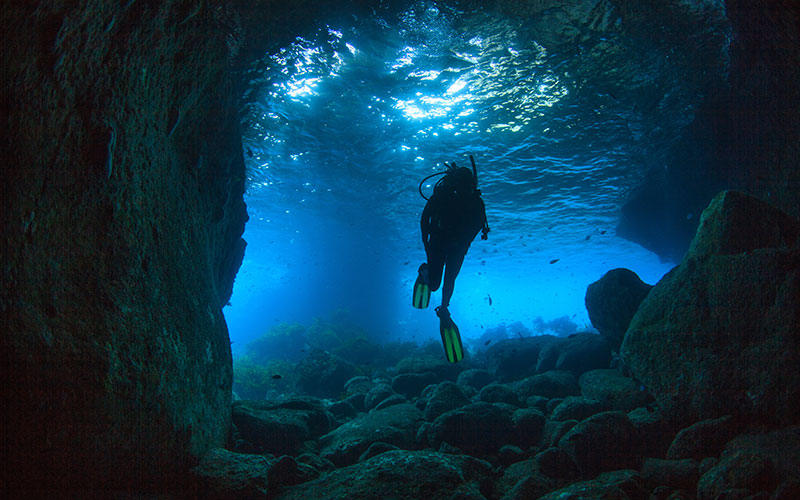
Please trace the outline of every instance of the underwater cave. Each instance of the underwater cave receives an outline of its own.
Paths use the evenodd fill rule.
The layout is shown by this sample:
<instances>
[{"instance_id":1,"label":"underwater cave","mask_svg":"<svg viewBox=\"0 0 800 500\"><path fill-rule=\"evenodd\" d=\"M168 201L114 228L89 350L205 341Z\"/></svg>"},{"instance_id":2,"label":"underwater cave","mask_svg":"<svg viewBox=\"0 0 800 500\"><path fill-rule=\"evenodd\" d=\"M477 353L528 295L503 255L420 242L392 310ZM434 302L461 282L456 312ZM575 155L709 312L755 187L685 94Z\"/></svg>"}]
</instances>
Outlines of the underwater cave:
<instances>
[{"instance_id":1,"label":"underwater cave","mask_svg":"<svg viewBox=\"0 0 800 500\"><path fill-rule=\"evenodd\" d=\"M2 7L2 63L2 220L3 493L10 498L147 496L190 498L547 498L582 491L586 498L716 498L736 490L748 498L793 498L800 488L793 474L800 466L800 382L800 133L800 8L792 0L501 0L189 1L12 2ZM435 291L425 311L411 306L419 264L426 261L419 218L449 163L470 168L472 158L490 232L470 244L448 308L464 351L452 362ZM732 480L724 470L748 471Z\"/></svg>"}]
</instances>

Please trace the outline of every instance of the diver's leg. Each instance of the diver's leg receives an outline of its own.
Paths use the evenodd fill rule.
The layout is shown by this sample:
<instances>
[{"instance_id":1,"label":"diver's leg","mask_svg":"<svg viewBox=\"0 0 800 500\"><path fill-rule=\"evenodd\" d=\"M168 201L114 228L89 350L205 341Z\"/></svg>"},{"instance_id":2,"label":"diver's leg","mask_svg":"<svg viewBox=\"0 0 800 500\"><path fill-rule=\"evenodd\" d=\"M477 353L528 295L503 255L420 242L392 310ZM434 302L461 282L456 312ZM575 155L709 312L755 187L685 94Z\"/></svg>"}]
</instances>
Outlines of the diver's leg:
<instances>
[{"instance_id":1,"label":"diver's leg","mask_svg":"<svg viewBox=\"0 0 800 500\"><path fill-rule=\"evenodd\" d=\"M455 280L461 268L466 253L459 250L453 250L448 252L444 274L444 281L442 291L442 307L447 308L453 293Z\"/></svg>"},{"instance_id":2,"label":"diver's leg","mask_svg":"<svg viewBox=\"0 0 800 500\"><path fill-rule=\"evenodd\" d=\"M435 291L439 288L445 263L445 254L443 249L441 246L433 244L429 244L426 250L427 260L427 284L431 291Z\"/></svg>"}]
</instances>

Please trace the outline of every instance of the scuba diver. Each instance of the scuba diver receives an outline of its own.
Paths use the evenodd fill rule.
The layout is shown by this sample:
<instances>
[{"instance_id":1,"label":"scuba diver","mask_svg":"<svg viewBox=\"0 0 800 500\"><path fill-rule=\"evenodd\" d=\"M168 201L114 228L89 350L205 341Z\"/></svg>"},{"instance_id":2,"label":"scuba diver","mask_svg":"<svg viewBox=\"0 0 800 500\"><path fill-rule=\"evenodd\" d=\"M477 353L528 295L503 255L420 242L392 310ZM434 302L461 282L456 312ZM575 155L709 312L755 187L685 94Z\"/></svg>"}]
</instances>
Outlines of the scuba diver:
<instances>
[{"instance_id":1,"label":"scuba diver","mask_svg":"<svg viewBox=\"0 0 800 500\"><path fill-rule=\"evenodd\" d=\"M454 363L463 359L463 350L459 330L450 316L448 308L454 289L454 283L470 245L478 232L482 230L482 239L486 241L489 230L485 212L485 206L478 189L477 170L474 159L470 154L472 169L445 164L448 170L430 175L421 181L419 187L420 194L427 202L422 213L421 222L422 239L428 261L420 265L414 287L412 303L415 308L423 309L428 307L431 292L439 288L444 273L441 305L435 309L440 321L440 332L447 360ZM435 184L433 193L429 199L422 192L422 184L430 178L439 175L444 176Z\"/></svg>"}]
</instances>

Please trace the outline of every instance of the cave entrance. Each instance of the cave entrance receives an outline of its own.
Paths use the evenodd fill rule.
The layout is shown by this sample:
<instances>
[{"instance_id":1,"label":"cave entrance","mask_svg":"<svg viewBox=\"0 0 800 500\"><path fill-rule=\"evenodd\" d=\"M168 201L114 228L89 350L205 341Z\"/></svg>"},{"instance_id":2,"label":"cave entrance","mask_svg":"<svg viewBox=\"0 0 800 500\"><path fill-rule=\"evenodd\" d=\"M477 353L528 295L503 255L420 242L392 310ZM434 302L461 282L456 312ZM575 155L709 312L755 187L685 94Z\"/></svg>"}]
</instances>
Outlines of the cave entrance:
<instances>
[{"instance_id":1,"label":"cave entrance","mask_svg":"<svg viewBox=\"0 0 800 500\"><path fill-rule=\"evenodd\" d=\"M467 339L478 339L491 327L519 322L527 327L560 324L566 329L590 326L582 301L586 286L612 267L628 267L653 284L674 264L616 234L620 208L649 174L667 169L670 156L704 97L724 79L727 22L722 7L699 12L677 1L645 12L606 2L531 2L515 10L501 2L466 8L463 2L419 1L353 15L320 14L318 23L292 41L264 56L246 97L243 135L248 177L246 199L251 217L244 236L249 245L226 312L235 352L279 322L311 323L314 317L346 317L374 339L436 339L436 317L411 309L409 296L418 264L425 259L417 228L424 202L416 192L419 181L449 161L468 166L468 155L475 155L492 234L487 242L474 242L458 280L451 309Z\"/></svg>"}]
</instances>

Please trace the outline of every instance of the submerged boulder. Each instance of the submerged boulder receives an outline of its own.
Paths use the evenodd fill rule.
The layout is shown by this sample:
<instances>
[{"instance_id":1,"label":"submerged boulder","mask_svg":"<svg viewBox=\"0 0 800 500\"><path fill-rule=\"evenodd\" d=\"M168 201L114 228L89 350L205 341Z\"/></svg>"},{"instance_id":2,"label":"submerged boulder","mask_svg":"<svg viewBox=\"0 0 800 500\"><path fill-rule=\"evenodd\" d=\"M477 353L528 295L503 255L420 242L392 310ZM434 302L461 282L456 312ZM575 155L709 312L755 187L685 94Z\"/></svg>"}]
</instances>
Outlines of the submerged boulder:
<instances>
[{"instance_id":1,"label":"submerged boulder","mask_svg":"<svg viewBox=\"0 0 800 500\"><path fill-rule=\"evenodd\" d=\"M320 438L321 452L321 457L329 460L338 466L345 466L355 463L361 454L367 450L372 443L380 442L396 446L403 449L412 449L417 447L416 438L417 431L423 420L422 412L413 405L405 402L365 414L337 428Z\"/></svg>"},{"instance_id":2,"label":"submerged boulder","mask_svg":"<svg viewBox=\"0 0 800 500\"><path fill-rule=\"evenodd\" d=\"M552 370L523 380L516 384L516 391L520 400L525 400L532 396L541 396L549 399L554 398L561 398L572 395L578 396L580 392L578 381L570 371Z\"/></svg>"},{"instance_id":3,"label":"submerged boulder","mask_svg":"<svg viewBox=\"0 0 800 500\"><path fill-rule=\"evenodd\" d=\"M568 370L577 376L589 370L608 368L611 360L611 347L603 336L594 333L582 332L569 337L559 344L558 355L555 364L555 370Z\"/></svg>"},{"instance_id":4,"label":"submerged boulder","mask_svg":"<svg viewBox=\"0 0 800 500\"><path fill-rule=\"evenodd\" d=\"M618 469L632 468L636 466L638 458L637 454L640 447L636 431L628 417L622 412L609 411L596 414L578 423L561 438L558 445L568 454L583 475L591 477L600 472Z\"/></svg>"},{"instance_id":5,"label":"submerged boulder","mask_svg":"<svg viewBox=\"0 0 800 500\"><path fill-rule=\"evenodd\" d=\"M621 349L621 355L633 373L656 399L663 413L673 421L687 423L728 414L784 423L800 422L795 402L800 400L800 380L795 375L800 358L800 223L760 201L740 193L724 192L717 195L703 214L700 226L687 256L652 289L631 322Z\"/></svg>"},{"instance_id":6,"label":"submerged boulder","mask_svg":"<svg viewBox=\"0 0 800 500\"><path fill-rule=\"evenodd\" d=\"M585 305L592 325L606 338L613 349L618 350L622 342L626 331L639 306L653 286L643 282L635 272L624 268L618 268L609 271L597 281L590 284L587 288L585 296Z\"/></svg>"},{"instance_id":7,"label":"submerged boulder","mask_svg":"<svg viewBox=\"0 0 800 500\"><path fill-rule=\"evenodd\" d=\"M313 481L288 488L273 498L277 500L303 500L321 498L332 500L402 498L423 498L427 500L449 500L455 498L466 500L482 500L486 497L481 492L490 489L491 465L485 462L465 455L450 455L426 450L416 451L395 450L382 453L363 462L336 470Z\"/></svg>"},{"instance_id":8,"label":"submerged boulder","mask_svg":"<svg viewBox=\"0 0 800 500\"><path fill-rule=\"evenodd\" d=\"M266 498L268 475L271 465L268 459L259 455L235 453L221 448L212 450L202 458L199 465L192 469L193 476L196 490L195 495L201 498L211 498L223 500L253 500Z\"/></svg>"},{"instance_id":9,"label":"submerged boulder","mask_svg":"<svg viewBox=\"0 0 800 500\"><path fill-rule=\"evenodd\" d=\"M608 368L611 360L611 348L607 340L600 335L588 332L582 332L563 338L554 339L542 347L537 362L536 371L540 373L552 370L569 370L577 376L586 371L595 369Z\"/></svg>"},{"instance_id":10,"label":"submerged boulder","mask_svg":"<svg viewBox=\"0 0 800 500\"><path fill-rule=\"evenodd\" d=\"M638 407L644 406L651 398L649 394L644 391L642 387L629 377L625 377L620 371L612 369L599 369L585 372L579 379L579 384L582 396L600 401L606 409L628 412Z\"/></svg>"},{"instance_id":11,"label":"submerged boulder","mask_svg":"<svg viewBox=\"0 0 800 500\"><path fill-rule=\"evenodd\" d=\"M442 414L451 410L467 405L470 401L463 392L459 386L452 382L444 382L439 384L433 389L425 407L424 411L426 419L432 421Z\"/></svg>"},{"instance_id":12,"label":"submerged boulder","mask_svg":"<svg viewBox=\"0 0 800 500\"><path fill-rule=\"evenodd\" d=\"M353 376L355 369L351 363L340 357L320 349L315 349L298 365L298 384L307 394L319 397L339 397L345 393L345 385Z\"/></svg>"},{"instance_id":13,"label":"submerged boulder","mask_svg":"<svg viewBox=\"0 0 800 500\"><path fill-rule=\"evenodd\" d=\"M466 453L478 456L485 456L497 452L501 446L513 442L514 432L511 412L505 408L491 403L480 402L467 405L445 413L438 417L431 425L428 430L428 441L434 448L438 448L443 442L453 446Z\"/></svg>"},{"instance_id":14,"label":"submerged boulder","mask_svg":"<svg viewBox=\"0 0 800 500\"><path fill-rule=\"evenodd\" d=\"M486 352L486 357L489 370L499 382L505 382L519 380L535 374L539 355L542 348L557 338L551 335L540 335L542 336L512 338L499 341L489 347Z\"/></svg>"},{"instance_id":15,"label":"submerged boulder","mask_svg":"<svg viewBox=\"0 0 800 500\"><path fill-rule=\"evenodd\" d=\"M319 402L304 400L291 400L281 403L262 401L239 400L232 404L232 418L243 440L253 444L259 450L266 453L281 454L294 452L306 441L317 437L327 432L331 424L330 417Z\"/></svg>"}]
</instances>

